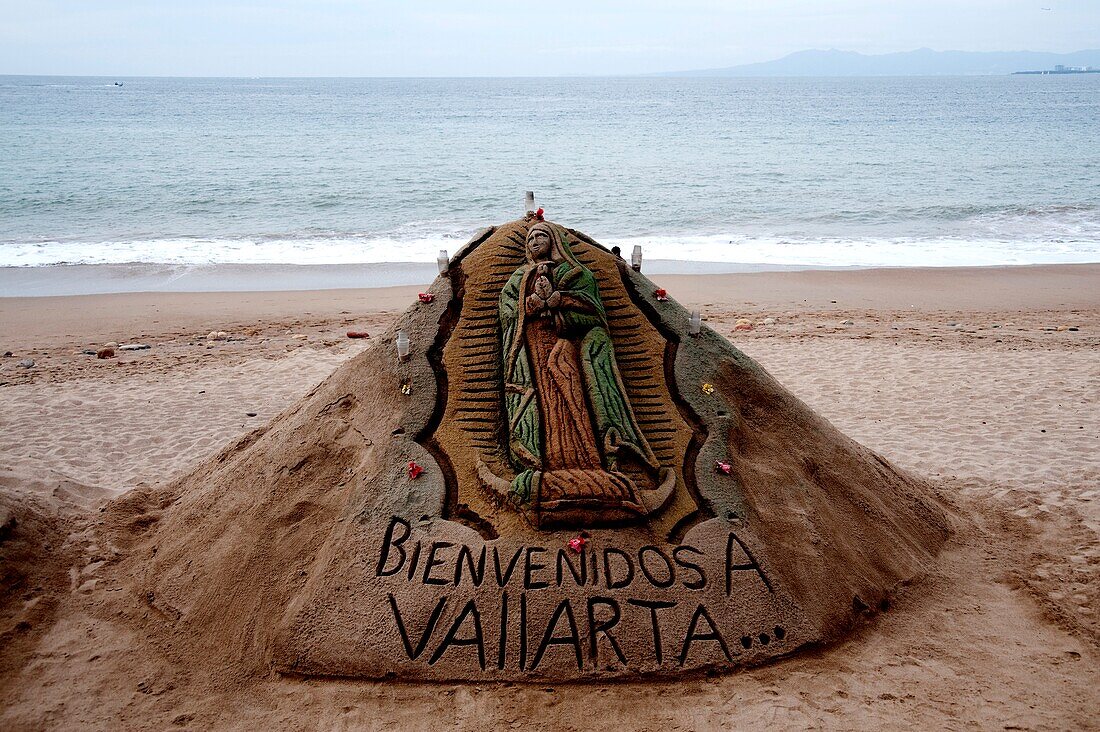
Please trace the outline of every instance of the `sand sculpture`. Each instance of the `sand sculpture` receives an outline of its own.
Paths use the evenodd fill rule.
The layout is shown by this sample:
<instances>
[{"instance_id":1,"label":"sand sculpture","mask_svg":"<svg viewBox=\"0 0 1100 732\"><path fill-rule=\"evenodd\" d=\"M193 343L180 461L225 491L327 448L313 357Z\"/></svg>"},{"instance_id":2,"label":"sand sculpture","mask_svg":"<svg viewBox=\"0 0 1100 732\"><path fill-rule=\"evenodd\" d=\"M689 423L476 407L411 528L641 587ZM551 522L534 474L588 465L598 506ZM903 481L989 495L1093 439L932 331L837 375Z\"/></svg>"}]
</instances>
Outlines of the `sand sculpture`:
<instances>
[{"instance_id":1,"label":"sand sculpture","mask_svg":"<svg viewBox=\"0 0 1100 732\"><path fill-rule=\"evenodd\" d=\"M525 241L527 262L513 273L499 295L499 319L505 427L508 437L508 453L519 474L505 482L479 461L479 477L502 496L527 509L534 525L540 528L555 524L585 526L643 517L662 508L677 480L673 469L661 466L640 427L618 369L607 317L594 273L575 258L566 233L540 220L530 227Z\"/></svg>"},{"instance_id":2,"label":"sand sculpture","mask_svg":"<svg viewBox=\"0 0 1100 732\"><path fill-rule=\"evenodd\" d=\"M243 674L453 680L576 680L731 669L781 657L836 638L930 565L947 535L947 517L929 486L840 434L723 338L708 329L689 335L689 314L645 278L584 234L530 217L484 231L459 251L425 297L411 307L379 344L344 365L298 404L166 489L142 489L109 506L102 530L129 552L120 569L158 621L149 627L165 654Z\"/></svg>"}]
</instances>

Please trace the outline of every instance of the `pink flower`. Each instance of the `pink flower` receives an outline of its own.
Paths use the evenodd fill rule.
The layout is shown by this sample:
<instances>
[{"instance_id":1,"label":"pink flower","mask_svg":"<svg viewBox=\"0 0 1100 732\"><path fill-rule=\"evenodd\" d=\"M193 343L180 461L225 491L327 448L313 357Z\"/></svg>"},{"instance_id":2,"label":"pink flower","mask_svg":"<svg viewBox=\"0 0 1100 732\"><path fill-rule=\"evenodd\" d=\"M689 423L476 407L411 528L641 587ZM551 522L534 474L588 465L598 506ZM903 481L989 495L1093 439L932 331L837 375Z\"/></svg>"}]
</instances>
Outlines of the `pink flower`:
<instances>
[{"instance_id":1,"label":"pink flower","mask_svg":"<svg viewBox=\"0 0 1100 732\"><path fill-rule=\"evenodd\" d=\"M732 470L732 466L730 462L720 461L716 461L716 471L722 474L727 475L731 474Z\"/></svg>"},{"instance_id":2,"label":"pink flower","mask_svg":"<svg viewBox=\"0 0 1100 732\"><path fill-rule=\"evenodd\" d=\"M419 293L418 296L419 301L423 303L429 303L433 302L435 297L434 293Z\"/></svg>"},{"instance_id":3,"label":"pink flower","mask_svg":"<svg viewBox=\"0 0 1100 732\"><path fill-rule=\"evenodd\" d=\"M414 461L410 461L408 464L408 473L410 479L416 479L424 472L424 468L420 466Z\"/></svg>"},{"instance_id":4,"label":"pink flower","mask_svg":"<svg viewBox=\"0 0 1100 732\"><path fill-rule=\"evenodd\" d=\"M570 549L577 553L580 553L584 547L587 541L584 537L578 536L568 541L568 545Z\"/></svg>"}]
</instances>

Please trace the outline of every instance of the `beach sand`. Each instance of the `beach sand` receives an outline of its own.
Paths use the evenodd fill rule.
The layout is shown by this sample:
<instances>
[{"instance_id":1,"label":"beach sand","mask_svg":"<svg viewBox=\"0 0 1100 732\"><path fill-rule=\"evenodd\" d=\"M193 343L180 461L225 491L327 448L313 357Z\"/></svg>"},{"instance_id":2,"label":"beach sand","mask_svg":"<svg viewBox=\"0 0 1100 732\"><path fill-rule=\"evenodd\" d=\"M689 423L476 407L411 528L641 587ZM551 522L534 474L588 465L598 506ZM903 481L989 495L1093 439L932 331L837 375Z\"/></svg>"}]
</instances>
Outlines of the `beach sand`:
<instances>
[{"instance_id":1,"label":"beach sand","mask_svg":"<svg viewBox=\"0 0 1100 732\"><path fill-rule=\"evenodd\" d=\"M1100 306L1100 264L1009 268L860 270L654 276L675 300L703 311L708 322L845 433L905 468L932 478L956 509L955 534L934 573L908 588L846 641L771 665L715 677L592 685L427 685L270 677L243 684L194 678L95 608L96 575L103 559L83 552L88 522L102 503L136 487L168 481L294 403L342 362L372 344L344 336L351 329L379 335L415 298L418 287L282 292L149 293L0 299L1 349L14 354L0 361L0 495L35 495L60 516L57 554L70 578L47 627L34 627L35 587L20 587L0 635L0 728L12 729L76 728L417 729L452 721L457 728L624 729L661 730L760 727L779 729L1100 729ZM150 345L104 361L81 353L110 341ZM740 317L757 323L752 331L733 330ZM232 340L207 341L209 331L226 331Z\"/></svg>"}]
</instances>

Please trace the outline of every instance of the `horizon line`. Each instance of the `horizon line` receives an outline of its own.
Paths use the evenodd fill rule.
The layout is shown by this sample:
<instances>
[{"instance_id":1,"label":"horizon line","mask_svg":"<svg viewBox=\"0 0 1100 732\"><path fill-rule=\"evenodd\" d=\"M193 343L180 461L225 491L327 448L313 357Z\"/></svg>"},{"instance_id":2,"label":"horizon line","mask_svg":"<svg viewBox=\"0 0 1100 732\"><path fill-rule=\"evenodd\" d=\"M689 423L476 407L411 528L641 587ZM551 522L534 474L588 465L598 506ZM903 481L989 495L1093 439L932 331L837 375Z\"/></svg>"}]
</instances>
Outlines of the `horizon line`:
<instances>
[{"instance_id":1,"label":"horizon line","mask_svg":"<svg viewBox=\"0 0 1100 732\"><path fill-rule=\"evenodd\" d=\"M349 74L327 75L294 74L284 75L217 75L166 74L9 73L0 71L0 77L108 78L187 79L431 79L527 79L550 78L619 78L660 77L671 74L685 75L695 73L760 65L782 60L794 55L811 52L833 52L858 55L868 58L874 58L925 51L941 54L953 53L992 54L1036 53L1054 55L1068 55L1091 52L1100 52L1100 48L1085 48L1072 51L1038 51L1029 49L990 51L970 51L958 49L937 50L927 46L922 46L914 49L873 54L836 48L805 48L765 60L747 62L725 66L672 70L614 73L532 74L520 75L498 74L441 75L359 75ZM876 78L899 77L991 76L1011 75L1012 72L1000 73L890 74L849 74L841 75L775 74L772 78ZM746 75L755 78L763 78L756 75Z\"/></svg>"}]
</instances>

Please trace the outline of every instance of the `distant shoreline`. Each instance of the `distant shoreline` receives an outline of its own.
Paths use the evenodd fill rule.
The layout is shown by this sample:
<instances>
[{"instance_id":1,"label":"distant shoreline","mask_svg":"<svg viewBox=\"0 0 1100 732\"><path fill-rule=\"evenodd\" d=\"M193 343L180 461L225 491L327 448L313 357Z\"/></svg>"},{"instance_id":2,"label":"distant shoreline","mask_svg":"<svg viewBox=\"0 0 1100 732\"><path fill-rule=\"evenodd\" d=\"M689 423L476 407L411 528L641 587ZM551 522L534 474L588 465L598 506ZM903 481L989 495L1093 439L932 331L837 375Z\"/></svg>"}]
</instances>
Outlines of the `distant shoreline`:
<instances>
[{"instance_id":1,"label":"distant shoreline","mask_svg":"<svg viewBox=\"0 0 1100 732\"><path fill-rule=\"evenodd\" d=\"M1100 69L1082 69L1078 70L1045 70L1023 71L1011 72L1015 75L1056 75L1079 74L1093 74L1100 73Z\"/></svg>"},{"instance_id":2,"label":"distant shoreline","mask_svg":"<svg viewBox=\"0 0 1100 732\"><path fill-rule=\"evenodd\" d=\"M392 76L306 75L216 75L134 74L129 72L112 74L57 74L0 73L0 77L104 79L108 81L146 79L232 79L265 81L287 79L511 79L670 77L809 77L946 76L1000 75L1043 72L1016 72L1021 68L1052 68L1059 63L1068 67L1100 65L1100 49L1083 49L1071 52L1021 51L987 51L935 50L928 48L878 54L868 54L852 51L819 48L796 51L781 57L729 66L683 70L623 71L612 73L581 73L521 75L404 75Z\"/></svg>"}]
</instances>

